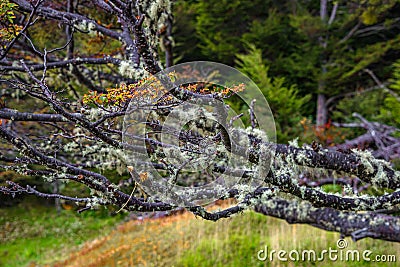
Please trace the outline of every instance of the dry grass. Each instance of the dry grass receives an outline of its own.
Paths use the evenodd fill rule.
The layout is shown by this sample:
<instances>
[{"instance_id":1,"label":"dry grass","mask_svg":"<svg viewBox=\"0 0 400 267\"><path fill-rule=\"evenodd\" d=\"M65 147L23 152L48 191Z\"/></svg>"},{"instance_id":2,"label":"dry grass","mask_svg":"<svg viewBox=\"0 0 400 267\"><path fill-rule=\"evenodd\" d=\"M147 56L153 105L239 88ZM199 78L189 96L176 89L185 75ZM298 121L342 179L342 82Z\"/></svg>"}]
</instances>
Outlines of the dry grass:
<instances>
[{"instance_id":1,"label":"dry grass","mask_svg":"<svg viewBox=\"0 0 400 267\"><path fill-rule=\"evenodd\" d=\"M257 252L267 246L271 249L284 249L288 251L295 249L314 249L319 252L329 247L336 248L336 242L340 234L322 231L308 225L290 225L282 221L257 214L253 212L247 212L229 219L221 220L215 223L196 218L192 214L186 212L168 217L156 219L146 219L142 221L130 221L120 225L110 234L88 242L69 255L66 259L50 266L175 266L266 266L266 262L260 262L257 258ZM348 239L350 249L369 249L376 253L397 254L400 249L400 244L368 239L355 243ZM361 263L336 262L334 266L357 266ZM270 266L280 266L281 262L274 261ZM286 266L295 266L294 263L287 263Z\"/></svg>"}]
</instances>

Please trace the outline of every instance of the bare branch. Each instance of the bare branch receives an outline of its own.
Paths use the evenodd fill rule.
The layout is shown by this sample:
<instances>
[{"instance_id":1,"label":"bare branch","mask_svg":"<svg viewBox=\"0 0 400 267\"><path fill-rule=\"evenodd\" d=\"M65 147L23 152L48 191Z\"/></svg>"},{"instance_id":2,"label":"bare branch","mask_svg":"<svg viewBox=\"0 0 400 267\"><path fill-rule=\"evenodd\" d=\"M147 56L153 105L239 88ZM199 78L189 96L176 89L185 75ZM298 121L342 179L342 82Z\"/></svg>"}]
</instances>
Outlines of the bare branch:
<instances>
[{"instance_id":1,"label":"bare branch","mask_svg":"<svg viewBox=\"0 0 400 267\"><path fill-rule=\"evenodd\" d=\"M345 236L350 236L356 241L363 238L368 237L391 241L400 241L400 218L398 217L372 213L355 213L343 211L338 211L331 208L316 208L305 202L272 199L264 203L256 205L255 210L262 214L284 219L290 223L302 223L309 224L322 229L330 231L336 231Z\"/></svg>"}]
</instances>

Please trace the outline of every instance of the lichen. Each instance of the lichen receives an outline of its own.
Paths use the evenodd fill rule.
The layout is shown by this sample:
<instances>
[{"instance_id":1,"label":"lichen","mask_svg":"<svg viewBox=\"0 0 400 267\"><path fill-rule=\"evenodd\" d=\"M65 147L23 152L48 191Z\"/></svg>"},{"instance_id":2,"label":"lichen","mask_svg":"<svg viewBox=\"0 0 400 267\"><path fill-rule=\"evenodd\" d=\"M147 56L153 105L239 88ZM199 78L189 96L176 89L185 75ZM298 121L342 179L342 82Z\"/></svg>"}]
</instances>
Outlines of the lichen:
<instances>
[{"instance_id":1,"label":"lichen","mask_svg":"<svg viewBox=\"0 0 400 267\"><path fill-rule=\"evenodd\" d=\"M299 148L298 139L298 137L296 137L296 138L288 142L289 144L289 145L294 147Z\"/></svg>"},{"instance_id":2,"label":"lichen","mask_svg":"<svg viewBox=\"0 0 400 267\"><path fill-rule=\"evenodd\" d=\"M363 151L358 149L352 149L352 152L357 155L358 155L361 162L365 167L366 171L368 174L372 174L375 170L373 166L372 162L374 159L370 151L366 150Z\"/></svg>"},{"instance_id":3,"label":"lichen","mask_svg":"<svg viewBox=\"0 0 400 267\"><path fill-rule=\"evenodd\" d=\"M138 66L133 62L126 60L121 60L119 67L119 73L124 76L133 79L137 80L141 80L146 78L150 75L149 74L145 69L142 62L141 62L139 66Z\"/></svg>"},{"instance_id":4,"label":"lichen","mask_svg":"<svg viewBox=\"0 0 400 267\"><path fill-rule=\"evenodd\" d=\"M268 142L269 140L269 139L266 133L260 129L257 128L247 127L245 131L248 135L252 135L257 138L263 141L264 142Z\"/></svg>"},{"instance_id":5,"label":"lichen","mask_svg":"<svg viewBox=\"0 0 400 267\"><path fill-rule=\"evenodd\" d=\"M96 30L95 32L96 26L92 21L86 20L80 20L82 21L77 21L74 25L75 28L81 31L86 32L87 32L92 36L96 35Z\"/></svg>"},{"instance_id":6,"label":"lichen","mask_svg":"<svg viewBox=\"0 0 400 267\"><path fill-rule=\"evenodd\" d=\"M172 13L171 4L171 0L158 0L154 1L147 0L138 2L138 7L141 13L145 15L144 25L146 26L144 29L147 38L152 49L154 54L156 55L157 47L160 41L160 33L164 32L167 26L169 18Z\"/></svg>"}]
</instances>

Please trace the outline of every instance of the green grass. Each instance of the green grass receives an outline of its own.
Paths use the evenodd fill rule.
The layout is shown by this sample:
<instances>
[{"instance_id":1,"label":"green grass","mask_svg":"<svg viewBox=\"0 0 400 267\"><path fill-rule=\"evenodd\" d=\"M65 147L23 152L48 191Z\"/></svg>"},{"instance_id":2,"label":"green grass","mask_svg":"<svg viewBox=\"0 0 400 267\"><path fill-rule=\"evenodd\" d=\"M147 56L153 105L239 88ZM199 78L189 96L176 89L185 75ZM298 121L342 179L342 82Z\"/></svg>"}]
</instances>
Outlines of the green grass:
<instances>
[{"instance_id":1,"label":"green grass","mask_svg":"<svg viewBox=\"0 0 400 267\"><path fill-rule=\"evenodd\" d=\"M216 222L205 221L188 213L157 219L136 220L120 223L122 217L111 217L107 211L99 212L86 212L80 215L70 211L64 211L58 216L53 208L33 208L19 207L0 211L0 223L2 238L6 234L0 248L0 266L25 266L29 263L53 266L83 266L87 267L112 266L174 266L178 267L195 266L306 266L315 265L330 266L370 266L368 262L327 261L323 262L281 262L276 259L272 262L257 260L257 252L267 246L269 250L314 250L318 253L330 247L336 249L336 242L340 236L336 233L323 231L307 225L290 225L283 221L258 214L250 211ZM371 239L365 239L355 243L347 237L348 249L362 251L369 248L374 254L395 254L400 262L400 244ZM396 264L380 264L374 263L373 266L396 266Z\"/></svg>"},{"instance_id":2,"label":"green grass","mask_svg":"<svg viewBox=\"0 0 400 267\"><path fill-rule=\"evenodd\" d=\"M332 261L326 260L322 262L303 261L293 262L289 262L278 261L276 254L273 262L257 260L257 252L267 246L269 252L272 250L284 250L288 252L294 249L299 250L315 250L317 257L322 250L331 248L337 249L336 241L341 237L338 233L323 231L307 225L290 225L283 221L268 217L252 212L246 212L243 214L220 223L203 222L192 225L191 232L201 231L203 233L199 239L193 239L192 246L176 259L177 261L175 266L198 266L202 267L211 266L283 266L303 266L318 265L327 266L333 264L336 266L370 266L370 262L363 261L359 262L345 261ZM372 251L371 258L375 255L380 254L389 254L396 255L398 263L400 260L400 244L370 239L365 239L355 243L349 238L345 238L349 245L344 251L358 249L362 254L362 251L368 249ZM388 264L389 263L379 264L375 262L375 266L397 266L396 263Z\"/></svg>"},{"instance_id":3,"label":"green grass","mask_svg":"<svg viewBox=\"0 0 400 267\"><path fill-rule=\"evenodd\" d=\"M265 244L270 242L270 238L263 234L263 227L260 226L264 224L259 221L260 217L254 213L249 213L244 216L240 216L230 222L227 222L220 226L216 223L211 224L207 223L202 223L205 231L201 239L193 243L195 245L177 259L177 266L263 266L263 263L257 260L256 253ZM244 225L239 218L243 219L250 225ZM191 227L196 228L196 224ZM191 231L195 232L197 230L193 229ZM259 227L253 228L256 225Z\"/></svg>"},{"instance_id":4,"label":"green grass","mask_svg":"<svg viewBox=\"0 0 400 267\"><path fill-rule=\"evenodd\" d=\"M206 221L195 217L191 214L185 214L153 220L137 221L130 221L120 225L108 235L96 239L88 242L77 251L71 254L66 260L58 262L55 266L134 266L174 266L178 267L195 266L205 267L210 266L301 266L319 265L326 266L334 264L336 266L370 266L368 262L335 261L313 262L308 261L290 262L281 262L276 259L272 262L257 260L257 252L267 246L269 250L315 250L317 254L328 248L337 249L336 243L340 236L338 233L328 232L306 225L289 225L284 221L264 216L250 211L216 222ZM394 254L399 258L400 244L370 239L365 239L355 243L350 238L346 238L349 250L357 249L361 252L366 249L373 251L372 255L383 254ZM375 263L374 266L396 266L396 264L380 264Z\"/></svg>"},{"instance_id":5,"label":"green grass","mask_svg":"<svg viewBox=\"0 0 400 267\"><path fill-rule=\"evenodd\" d=\"M0 266L25 266L29 263L34 262L41 265L56 260L63 258L70 249L75 247L92 238L110 232L116 223L122 219L122 215L114 216L110 216L106 210L98 211L87 211L81 214L77 214L76 211L67 210L63 210L58 214L53 206L47 206L38 205L33 198L32 201L25 201L21 204L13 207L0 209Z\"/></svg>"}]
</instances>

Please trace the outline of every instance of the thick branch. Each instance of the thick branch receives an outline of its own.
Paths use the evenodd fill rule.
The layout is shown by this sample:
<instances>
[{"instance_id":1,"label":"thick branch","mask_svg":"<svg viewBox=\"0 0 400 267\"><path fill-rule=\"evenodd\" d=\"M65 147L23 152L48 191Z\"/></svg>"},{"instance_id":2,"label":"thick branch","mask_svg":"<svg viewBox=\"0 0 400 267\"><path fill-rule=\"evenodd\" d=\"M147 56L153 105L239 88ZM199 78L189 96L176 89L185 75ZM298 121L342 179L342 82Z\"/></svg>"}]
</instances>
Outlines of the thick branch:
<instances>
[{"instance_id":1,"label":"thick branch","mask_svg":"<svg viewBox=\"0 0 400 267\"><path fill-rule=\"evenodd\" d=\"M16 121L34 121L55 122L65 122L69 121L66 118L59 114L40 114L24 112L19 112L15 110L7 109L1 109L0 112L0 118L5 119ZM77 113L76 112L75 116L81 116L81 114Z\"/></svg>"},{"instance_id":2,"label":"thick branch","mask_svg":"<svg viewBox=\"0 0 400 267\"><path fill-rule=\"evenodd\" d=\"M296 223L300 223L309 224L325 230L338 232L345 236L351 236L354 241L368 237L385 240L400 242L400 218L381 214L369 213L357 213L340 211L330 208L316 208L305 202L290 201L281 199L271 199L255 206L255 211L266 215L284 219L291 224Z\"/></svg>"},{"instance_id":3,"label":"thick branch","mask_svg":"<svg viewBox=\"0 0 400 267\"><path fill-rule=\"evenodd\" d=\"M351 154L345 154L340 152L324 150L316 151L309 149L299 148L287 145L277 144L265 144L271 151L275 151L275 157L281 157L282 159L291 158L295 164L315 168L321 168L345 172L346 173L355 175L365 182L370 183L379 187L385 187L393 189L400 188L400 173L381 161L375 159L371 156L361 156L353 153ZM252 150L250 151L249 160L254 163L258 163L261 160L265 160L259 151Z\"/></svg>"},{"instance_id":4,"label":"thick branch","mask_svg":"<svg viewBox=\"0 0 400 267\"><path fill-rule=\"evenodd\" d=\"M85 64L106 64L110 63L115 64L119 64L121 60L110 56L107 56L103 58L77 58L61 61L52 62L48 62L46 65L47 69L61 68L65 68L69 67L70 64L75 66ZM26 70L24 66L18 67L20 66L14 66L10 63L9 62L9 66L0 66L0 71L24 71ZM31 71L45 70L45 65L43 64L30 64L26 63L26 64Z\"/></svg>"}]
</instances>

